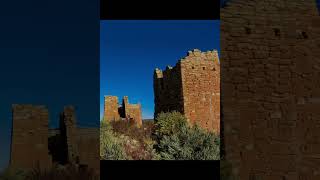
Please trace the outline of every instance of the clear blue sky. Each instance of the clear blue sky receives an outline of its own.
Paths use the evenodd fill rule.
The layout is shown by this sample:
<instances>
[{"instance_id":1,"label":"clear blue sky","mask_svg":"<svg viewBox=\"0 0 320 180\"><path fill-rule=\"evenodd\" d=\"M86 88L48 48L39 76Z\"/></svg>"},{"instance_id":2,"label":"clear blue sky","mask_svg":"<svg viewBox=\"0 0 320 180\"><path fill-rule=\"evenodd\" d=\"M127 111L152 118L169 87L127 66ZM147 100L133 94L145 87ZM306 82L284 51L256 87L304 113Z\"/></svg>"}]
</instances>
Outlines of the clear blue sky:
<instances>
[{"instance_id":1,"label":"clear blue sky","mask_svg":"<svg viewBox=\"0 0 320 180\"><path fill-rule=\"evenodd\" d=\"M216 49L220 52L220 23L218 20L206 21L192 21L188 20L172 21L133 20L129 21L125 20L107 20L101 21L100 28L100 84L100 118L102 118L104 104L103 103L104 95L113 95L118 96L121 102L123 96L128 95L130 103L141 103L143 118L153 118L154 108L153 81L153 72L156 67L163 69L168 65L174 66L178 60L186 55L188 51L196 48L204 51Z\"/></svg>"}]
</instances>

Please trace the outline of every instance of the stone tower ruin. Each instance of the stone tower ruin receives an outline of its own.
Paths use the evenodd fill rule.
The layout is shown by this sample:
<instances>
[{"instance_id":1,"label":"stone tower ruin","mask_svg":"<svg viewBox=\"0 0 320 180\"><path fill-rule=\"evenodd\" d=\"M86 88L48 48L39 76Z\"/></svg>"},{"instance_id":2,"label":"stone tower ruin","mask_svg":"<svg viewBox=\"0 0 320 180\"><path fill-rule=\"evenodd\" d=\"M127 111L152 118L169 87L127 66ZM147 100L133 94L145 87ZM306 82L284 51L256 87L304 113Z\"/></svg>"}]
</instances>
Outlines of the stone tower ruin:
<instances>
[{"instance_id":1,"label":"stone tower ruin","mask_svg":"<svg viewBox=\"0 0 320 180\"><path fill-rule=\"evenodd\" d=\"M10 166L13 168L21 168L26 169L37 168L39 167L43 170L51 168L52 164L52 158L49 154L48 145L48 110L44 106L22 105L13 105L12 110L12 115L13 119L12 126L12 136L11 151Z\"/></svg>"},{"instance_id":2,"label":"stone tower ruin","mask_svg":"<svg viewBox=\"0 0 320 180\"><path fill-rule=\"evenodd\" d=\"M55 164L59 164L63 165L70 164L77 165L91 169L98 175L100 171L99 142L99 128L89 128L77 127L74 107L70 106L66 106L60 117L60 127L56 129L50 129L48 126L49 120L48 109L44 106L27 105L23 104L21 105L13 105L12 110L12 134L11 145L10 168L24 169L29 170L41 168L39 170L49 170Z\"/></svg>"},{"instance_id":3,"label":"stone tower ruin","mask_svg":"<svg viewBox=\"0 0 320 180\"><path fill-rule=\"evenodd\" d=\"M157 69L154 72L154 84L155 106L155 118L159 112L163 112L178 111L185 115L188 120L193 124L197 123L204 128L211 131L220 132L220 67L218 54L217 50L202 52L196 48L192 51L189 51L186 57L182 59L173 67L168 66L164 71Z\"/></svg>"},{"instance_id":4,"label":"stone tower ruin","mask_svg":"<svg viewBox=\"0 0 320 180\"><path fill-rule=\"evenodd\" d=\"M79 156L78 145L76 141L77 135L77 131L75 115L75 111L74 107L70 106L66 106L60 116L60 132L63 138L64 146L65 151L66 149L66 155L65 159L67 163L68 162L73 163L71 164L79 163Z\"/></svg>"},{"instance_id":5,"label":"stone tower ruin","mask_svg":"<svg viewBox=\"0 0 320 180\"><path fill-rule=\"evenodd\" d=\"M320 35L320 19L315 0L232 0L220 11L221 25L221 57L222 61L221 68L221 89L223 93L221 97L224 129L223 133L226 159L232 164L234 174L242 180L272 180L278 179L285 180L312 180L320 179L319 168L320 133L319 129L320 115L319 107L320 89Z\"/></svg>"},{"instance_id":6,"label":"stone tower ruin","mask_svg":"<svg viewBox=\"0 0 320 180\"><path fill-rule=\"evenodd\" d=\"M127 96L123 96L122 106L119 106L118 101L118 97L114 96L105 96L104 115L104 120L107 121L119 121L117 120L125 119L130 121L134 123L139 127L143 126L142 125L142 119L141 104L130 104Z\"/></svg>"}]
</instances>

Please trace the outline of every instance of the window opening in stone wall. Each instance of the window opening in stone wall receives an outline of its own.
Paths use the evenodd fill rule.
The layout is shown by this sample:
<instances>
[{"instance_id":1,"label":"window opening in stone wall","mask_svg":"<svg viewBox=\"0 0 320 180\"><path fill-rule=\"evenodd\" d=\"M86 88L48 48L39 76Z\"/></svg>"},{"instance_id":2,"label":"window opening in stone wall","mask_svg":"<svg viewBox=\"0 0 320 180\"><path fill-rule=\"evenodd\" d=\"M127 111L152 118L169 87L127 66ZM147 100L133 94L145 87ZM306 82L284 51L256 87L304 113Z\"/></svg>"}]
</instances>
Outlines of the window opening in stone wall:
<instances>
[{"instance_id":1,"label":"window opening in stone wall","mask_svg":"<svg viewBox=\"0 0 320 180\"><path fill-rule=\"evenodd\" d=\"M281 29L277 28L272 29L274 30L275 36L280 37L280 30Z\"/></svg>"},{"instance_id":2,"label":"window opening in stone wall","mask_svg":"<svg viewBox=\"0 0 320 180\"><path fill-rule=\"evenodd\" d=\"M204 70L207 68L203 67L203 71Z\"/></svg>"},{"instance_id":3,"label":"window opening in stone wall","mask_svg":"<svg viewBox=\"0 0 320 180\"><path fill-rule=\"evenodd\" d=\"M302 35L304 39L308 39L308 36L306 32L302 32Z\"/></svg>"},{"instance_id":4,"label":"window opening in stone wall","mask_svg":"<svg viewBox=\"0 0 320 180\"><path fill-rule=\"evenodd\" d=\"M212 70L215 71L217 70L213 67Z\"/></svg>"},{"instance_id":5,"label":"window opening in stone wall","mask_svg":"<svg viewBox=\"0 0 320 180\"><path fill-rule=\"evenodd\" d=\"M194 69L194 66L192 66L192 69Z\"/></svg>"},{"instance_id":6,"label":"window opening in stone wall","mask_svg":"<svg viewBox=\"0 0 320 180\"><path fill-rule=\"evenodd\" d=\"M251 34L251 29L247 27L245 27L246 34Z\"/></svg>"}]
</instances>

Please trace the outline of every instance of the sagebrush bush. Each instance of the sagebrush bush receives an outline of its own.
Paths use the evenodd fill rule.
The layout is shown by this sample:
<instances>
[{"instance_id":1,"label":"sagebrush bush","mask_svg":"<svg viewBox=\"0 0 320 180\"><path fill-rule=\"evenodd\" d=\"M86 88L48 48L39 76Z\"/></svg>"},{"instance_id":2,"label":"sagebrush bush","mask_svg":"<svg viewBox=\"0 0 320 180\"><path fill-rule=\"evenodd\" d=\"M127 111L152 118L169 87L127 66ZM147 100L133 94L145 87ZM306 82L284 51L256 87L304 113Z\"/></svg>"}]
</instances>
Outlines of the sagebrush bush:
<instances>
[{"instance_id":1,"label":"sagebrush bush","mask_svg":"<svg viewBox=\"0 0 320 180\"><path fill-rule=\"evenodd\" d=\"M169 113L162 113L158 116L156 125L155 134L157 139L157 143L155 147L162 160L220 160L220 140L219 136L201 129L200 127L196 125L192 127L188 125L185 117L177 112L173 112Z\"/></svg>"},{"instance_id":2,"label":"sagebrush bush","mask_svg":"<svg viewBox=\"0 0 320 180\"><path fill-rule=\"evenodd\" d=\"M124 145L120 138L118 138L112 130L112 129L111 125L107 122L103 121L105 122L101 122L100 129L100 159L107 160L123 160L127 159L126 153L125 152Z\"/></svg>"},{"instance_id":3,"label":"sagebrush bush","mask_svg":"<svg viewBox=\"0 0 320 180\"><path fill-rule=\"evenodd\" d=\"M158 115L155 122L155 128L154 133L156 137L156 138L161 139L163 136L170 135L174 134L180 131L183 127L187 126L187 119L180 113L176 111L172 111L174 112L167 113L163 113L163 112Z\"/></svg>"}]
</instances>

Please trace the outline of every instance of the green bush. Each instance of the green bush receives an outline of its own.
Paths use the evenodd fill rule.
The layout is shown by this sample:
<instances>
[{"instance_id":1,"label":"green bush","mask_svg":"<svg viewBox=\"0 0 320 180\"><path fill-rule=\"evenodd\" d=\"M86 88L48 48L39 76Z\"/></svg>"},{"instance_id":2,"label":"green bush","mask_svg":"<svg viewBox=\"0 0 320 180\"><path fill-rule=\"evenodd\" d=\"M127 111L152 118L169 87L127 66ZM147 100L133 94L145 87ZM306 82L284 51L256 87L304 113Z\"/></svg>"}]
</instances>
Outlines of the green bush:
<instances>
[{"instance_id":1,"label":"green bush","mask_svg":"<svg viewBox=\"0 0 320 180\"><path fill-rule=\"evenodd\" d=\"M176 133L180 131L183 127L187 126L187 120L181 113L174 111L173 112L167 113L163 113L163 112L158 115L155 122L155 133L156 138L161 139L162 139L163 136L171 135Z\"/></svg>"},{"instance_id":2,"label":"green bush","mask_svg":"<svg viewBox=\"0 0 320 180\"><path fill-rule=\"evenodd\" d=\"M123 143L114 133L110 124L106 122L101 122L100 129L100 159L105 160L123 160L127 159Z\"/></svg>"},{"instance_id":3,"label":"green bush","mask_svg":"<svg viewBox=\"0 0 320 180\"><path fill-rule=\"evenodd\" d=\"M188 125L185 117L177 112L173 112L169 113L162 113L158 116L156 124L155 135L158 143L154 146L157 152L163 160L220 160L220 140L219 136L201 129L200 127L196 125L192 127Z\"/></svg>"}]
</instances>

